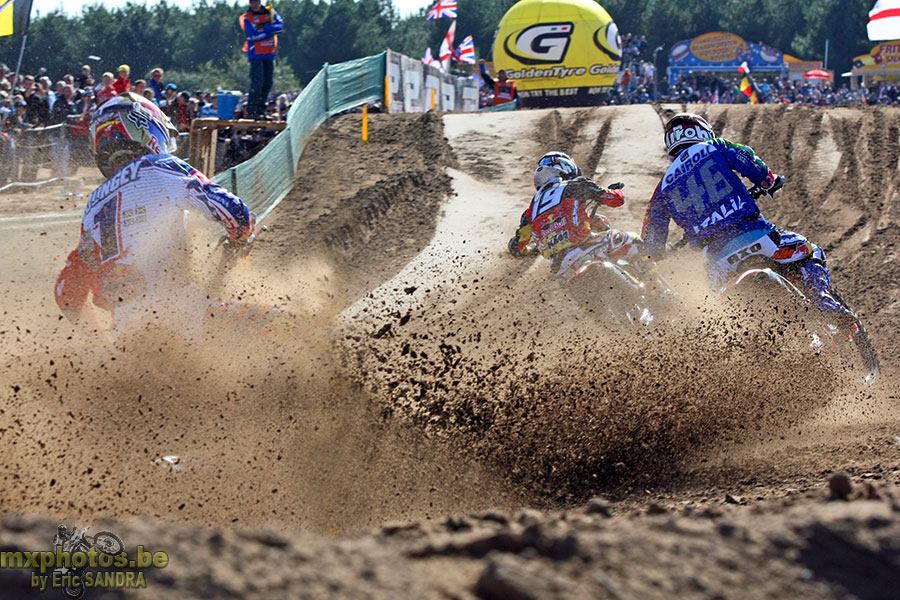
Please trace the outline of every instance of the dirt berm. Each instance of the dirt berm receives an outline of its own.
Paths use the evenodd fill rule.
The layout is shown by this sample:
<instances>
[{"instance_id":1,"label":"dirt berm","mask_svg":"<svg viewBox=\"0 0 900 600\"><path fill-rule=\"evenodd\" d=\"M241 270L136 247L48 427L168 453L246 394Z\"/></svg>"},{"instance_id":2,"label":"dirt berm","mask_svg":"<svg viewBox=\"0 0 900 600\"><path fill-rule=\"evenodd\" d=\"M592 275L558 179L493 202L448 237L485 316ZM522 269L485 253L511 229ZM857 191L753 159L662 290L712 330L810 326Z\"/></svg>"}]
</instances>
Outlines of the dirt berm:
<instances>
[{"instance_id":1,"label":"dirt berm","mask_svg":"<svg viewBox=\"0 0 900 600\"><path fill-rule=\"evenodd\" d=\"M620 228L637 230L656 182L667 166L662 145L662 119L678 106L635 106L469 115L375 115L368 145L360 143L360 115L333 118L311 138L292 194L277 208L245 267L236 267L224 283L226 296L284 307L299 315L291 342L212 345L187 354L162 351L144 361L108 349L60 319L50 294L56 272L77 236L77 224L43 220L46 210L78 210L78 202L25 194L2 212L0 250L15 257L2 295L3 404L0 408L0 502L7 517L0 532L0 550L47 550L58 522L117 532L128 545L170 552L170 566L147 575L149 590L87 592L94 598L130 597L636 598L891 597L900 582L900 410L895 356L900 344L900 228L900 110L721 105L702 109L722 136L749 144L789 185L762 209L775 224L802 232L826 249L836 284L867 325L882 356L883 377L865 386L851 366L789 346L779 326L756 328L723 311L707 285L698 256L685 252L661 265L694 317L649 336L610 329L585 315L550 278L546 260L510 258L504 247L531 195L533 163L545 150L563 149L600 183L626 182L627 205L606 215ZM824 482L833 470L846 470L854 484L851 502L825 500ZM3 597L31 597L29 570L0 570Z\"/></svg>"}]
</instances>

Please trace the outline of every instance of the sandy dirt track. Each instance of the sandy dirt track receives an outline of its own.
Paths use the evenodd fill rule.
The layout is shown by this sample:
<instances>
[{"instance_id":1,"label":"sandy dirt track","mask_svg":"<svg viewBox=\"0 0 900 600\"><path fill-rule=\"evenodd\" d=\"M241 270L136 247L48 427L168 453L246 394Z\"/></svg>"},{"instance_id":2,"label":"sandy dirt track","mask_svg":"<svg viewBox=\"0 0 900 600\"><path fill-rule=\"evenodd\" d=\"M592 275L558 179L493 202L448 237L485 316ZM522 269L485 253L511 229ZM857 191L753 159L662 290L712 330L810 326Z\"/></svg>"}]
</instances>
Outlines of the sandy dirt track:
<instances>
[{"instance_id":1,"label":"sandy dirt track","mask_svg":"<svg viewBox=\"0 0 900 600\"><path fill-rule=\"evenodd\" d=\"M304 597L625 598L779 596L876 598L897 577L900 469L900 411L896 365L900 292L898 172L900 112L878 109L717 106L704 113L723 136L750 144L790 185L763 209L774 223L800 231L826 248L837 285L867 324L883 357L884 377L876 386L862 386L824 360L781 353L763 338L737 344L735 330L695 326L650 340L606 330L588 321L548 277L547 261L511 259L504 248L531 194L534 160L550 148L567 151L601 183L626 182L627 205L607 215L621 228L637 231L656 181L665 169L661 119L679 106L638 106L470 115L377 115L368 147L358 143L359 115L331 119L310 141L294 191L272 216L247 269L236 268L226 283L227 295L283 306L300 316L292 343L161 353L153 364L104 348L60 319L51 295L53 281L77 235L79 199L55 189L11 196L0 214L0 248L9 258L2 296L3 404L0 408L3 513L43 515L52 521L9 519L0 533L0 546L33 549L49 546L55 521L92 524L111 517L128 542L171 547L183 562L153 579L160 597L187 597L200 576L215 597L281 597L290 588ZM712 304L696 257L684 256L661 266L691 304ZM846 469L864 501L823 504L827 473ZM211 558L225 554L237 563L247 553L263 557L268 567L230 567ZM19 574L0 573L19 596L30 597ZM157 460L172 453L182 458L174 471ZM339 540L289 533L302 530L341 536ZM399 522L371 534L351 536L387 521ZM866 578L848 574L862 565L871 569ZM87 179L74 193L88 193L95 182ZM651 567L639 557L659 554Z\"/></svg>"}]
</instances>

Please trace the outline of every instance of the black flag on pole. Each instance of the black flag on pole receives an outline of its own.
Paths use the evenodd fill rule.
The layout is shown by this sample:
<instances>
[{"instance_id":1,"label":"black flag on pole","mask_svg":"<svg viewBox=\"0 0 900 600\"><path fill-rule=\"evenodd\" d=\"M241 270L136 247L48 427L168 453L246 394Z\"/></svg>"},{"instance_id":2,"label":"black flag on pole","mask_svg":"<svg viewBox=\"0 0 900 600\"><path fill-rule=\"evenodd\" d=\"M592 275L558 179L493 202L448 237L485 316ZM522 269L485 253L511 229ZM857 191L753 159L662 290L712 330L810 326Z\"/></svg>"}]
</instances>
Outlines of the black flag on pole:
<instances>
[{"instance_id":1,"label":"black flag on pole","mask_svg":"<svg viewBox=\"0 0 900 600\"><path fill-rule=\"evenodd\" d=\"M16 34L22 34L26 32L29 24L32 5L33 0L0 0L0 37Z\"/></svg>"}]
</instances>

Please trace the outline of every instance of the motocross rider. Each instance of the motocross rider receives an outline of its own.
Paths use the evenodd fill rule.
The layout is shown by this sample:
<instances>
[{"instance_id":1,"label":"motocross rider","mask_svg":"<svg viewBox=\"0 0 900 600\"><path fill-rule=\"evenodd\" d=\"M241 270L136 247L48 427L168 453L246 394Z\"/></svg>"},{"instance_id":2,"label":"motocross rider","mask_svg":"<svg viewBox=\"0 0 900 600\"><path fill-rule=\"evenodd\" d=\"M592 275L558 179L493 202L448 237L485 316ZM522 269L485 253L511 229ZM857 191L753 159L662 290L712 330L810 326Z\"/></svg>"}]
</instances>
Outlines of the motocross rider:
<instances>
[{"instance_id":1,"label":"motocross rider","mask_svg":"<svg viewBox=\"0 0 900 600\"><path fill-rule=\"evenodd\" d=\"M590 202L600 202L612 209L624 205L624 193L618 189L614 190L601 188L592 180L582 175L582 171L569 156L561 152L551 151L542 157L534 174L534 184L537 191L521 218L517 233L508 241L508 250L515 256L528 256L539 252L551 261L551 268L555 274L567 280L573 276L580 266L588 261L610 257L626 258L638 255L640 242L636 235L612 229L606 218L597 214L592 222L587 211Z\"/></svg>"},{"instance_id":2,"label":"motocross rider","mask_svg":"<svg viewBox=\"0 0 900 600\"><path fill-rule=\"evenodd\" d=\"M56 283L55 293L58 306L70 321L97 325L88 303L89 292L94 305L112 313L115 337L155 321L166 328L196 339L202 332L204 314L210 303L205 293L188 280L185 262L189 255L185 227L185 210L196 210L209 219L218 222L235 242L246 241L253 231L254 216L244 202L171 153L175 150L176 129L158 107L142 97L126 92L112 98L95 111L90 124L90 152L107 181L91 194L84 211L78 247L70 253Z\"/></svg>"},{"instance_id":3,"label":"motocross rider","mask_svg":"<svg viewBox=\"0 0 900 600\"><path fill-rule=\"evenodd\" d=\"M855 317L833 293L823 250L799 234L777 228L763 217L757 204L737 173L764 190L770 190L783 184L783 178L776 177L766 164L756 156L751 148L716 137L711 126L703 117L690 113L679 113L665 124L665 144L671 164L653 194L646 214L642 235L647 250L652 258L658 258L665 252L670 219L683 229L687 241L692 247L703 251L711 285L720 290L737 271L741 263L752 257L762 257L771 263L772 268L793 282L824 312L837 315L840 321L849 325L856 322Z\"/></svg>"}]
</instances>

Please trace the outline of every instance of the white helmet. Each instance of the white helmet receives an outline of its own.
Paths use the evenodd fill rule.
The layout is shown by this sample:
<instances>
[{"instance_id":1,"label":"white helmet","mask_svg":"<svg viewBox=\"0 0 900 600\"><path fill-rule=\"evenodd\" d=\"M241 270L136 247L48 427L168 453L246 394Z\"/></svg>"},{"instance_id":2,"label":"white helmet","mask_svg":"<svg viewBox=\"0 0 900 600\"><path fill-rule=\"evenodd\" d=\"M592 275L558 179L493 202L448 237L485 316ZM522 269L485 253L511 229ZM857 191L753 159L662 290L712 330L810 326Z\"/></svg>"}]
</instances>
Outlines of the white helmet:
<instances>
[{"instance_id":1,"label":"white helmet","mask_svg":"<svg viewBox=\"0 0 900 600\"><path fill-rule=\"evenodd\" d=\"M540 189L549 182L556 179L563 180L570 179L581 175L582 171L575 163L571 157L564 153L556 151L552 151L547 153L539 160L539 164L534 174L534 184L536 189Z\"/></svg>"},{"instance_id":2,"label":"white helmet","mask_svg":"<svg viewBox=\"0 0 900 600\"><path fill-rule=\"evenodd\" d=\"M711 140L716 136L713 129L707 121L699 115L691 113L679 113L672 117L665 125L665 142L668 155L672 158L676 157L682 150L691 145Z\"/></svg>"},{"instance_id":3,"label":"white helmet","mask_svg":"<svg viewBox=\"0 0 900 600\"><path fill-rule=\"evenodd\" d=\"M147 99L130 92L125 92L110 99L98 108L93 114L89 128L90 140L89 150L102 173L107 177L111 177L118 166L136 159L145 154L173 153L176 149L177 130L168 117L155 105Z\"/></svg>"}]
</instances>

